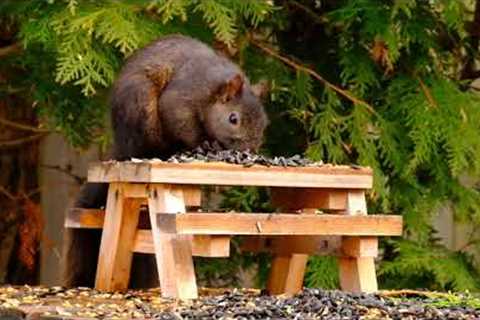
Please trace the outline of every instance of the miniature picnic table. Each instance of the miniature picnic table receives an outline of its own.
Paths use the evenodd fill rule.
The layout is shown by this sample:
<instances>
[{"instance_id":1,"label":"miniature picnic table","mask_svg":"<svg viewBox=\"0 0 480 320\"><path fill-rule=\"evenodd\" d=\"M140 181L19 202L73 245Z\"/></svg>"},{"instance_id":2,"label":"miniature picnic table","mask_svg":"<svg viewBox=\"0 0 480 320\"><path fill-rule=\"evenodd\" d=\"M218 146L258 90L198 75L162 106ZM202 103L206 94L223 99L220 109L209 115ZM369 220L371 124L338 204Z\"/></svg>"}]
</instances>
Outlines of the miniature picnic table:
<instances>
[{"instance_id":1,"label":"miniature picnic table","mask_svg":"<svg viewBox=\"0 0 480 320\"><path fill-rule=\"evenodd\" d=\"M369 168L325 165L314 167L269 167L257 165L249 167L224 163L170 163L150 161L134 162L109 162L94 163L89 169L88 182L109 183L109 187L106 210L72 209L66 217L66 227L77 228L103 228L95 285L96 289L108 291L126 290L128 286L133 252L155 254L162 296L188 299L197 297L197 287L192 256L215 257L228 257L231 236L245 236L243 250L272 252L273 258L267 288L271 294L292 294L301 291L308 255L336 255L339 260L341 288L346 291L363 292L373 292L377 290L377 283L374 260L378 252L377 236L397 236L402 234L402 217L392 215L367 215L365 192L372 187L372 173ZM272 203L284 213L217 213L187 212L187 208L201 206L201 185L248 186L262 186L271 187ZM141 204L148 204L151 230L138 229ZM318 209L325 210L325 214L318 214Z\"/></svg>"}]
</instances>

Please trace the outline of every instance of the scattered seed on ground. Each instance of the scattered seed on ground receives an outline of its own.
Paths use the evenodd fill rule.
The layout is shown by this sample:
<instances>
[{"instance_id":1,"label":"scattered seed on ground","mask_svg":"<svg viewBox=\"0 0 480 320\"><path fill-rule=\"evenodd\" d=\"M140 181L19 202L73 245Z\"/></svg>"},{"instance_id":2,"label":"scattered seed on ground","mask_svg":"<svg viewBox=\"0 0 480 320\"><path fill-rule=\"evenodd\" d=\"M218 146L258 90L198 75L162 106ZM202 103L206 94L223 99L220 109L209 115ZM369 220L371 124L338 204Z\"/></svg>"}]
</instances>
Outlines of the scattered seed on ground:
<instances>
[{"instance_id":1,"label":"scattered seed on ground","mask_svg":"<svg viewBox=\"0 0 480 320\"><path fill-rule=\"evenodd\" d=\"M338 291L329 291L317 289L306 289L293 297L264 295L260 290L244 289L200 289L200 298L189 302L179 302L172 299L161 298L159 289L139 290L131 290L125 293L103 293L92 289L84 288L67 289L60 287L16 287L6 286L0 288L0 319L33 319L32 314L36 315L36 319L140 319L144 318L155 319L299 319L480 319L480 310L462 303L455 305L451 304L445 305L441 303L441 296L426 293L409 299L392 297L392 291L387 295L379 294L355 294ZM459 301L463 301L461 295L457 294Z\"/></svg>"}]
</instances>

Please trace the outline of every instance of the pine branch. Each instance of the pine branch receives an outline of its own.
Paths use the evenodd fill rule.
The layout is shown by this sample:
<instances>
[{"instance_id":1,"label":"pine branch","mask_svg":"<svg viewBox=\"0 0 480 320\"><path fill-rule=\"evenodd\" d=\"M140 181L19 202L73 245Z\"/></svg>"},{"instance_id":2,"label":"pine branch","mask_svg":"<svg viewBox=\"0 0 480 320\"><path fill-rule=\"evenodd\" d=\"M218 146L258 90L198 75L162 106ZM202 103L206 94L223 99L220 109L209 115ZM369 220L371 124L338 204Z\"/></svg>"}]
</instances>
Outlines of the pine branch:
<instances>
[{"instance_id":1,"label":"pine branch","mask_svg":"<svg viewBox=\"0 0 480 320\"><path fill-rule=\"evenodd\" d=\"M302 71L307 73L311 76L319 81L327 87L333 90L344 97L351 101L352 103L365 106L368 111L373 114L376 114L376 112L372 106L363 100L356 97L350 92L335 85L328 81L315 71L288 58L278 53L273 49L269 48L267 45L263 44L249 36L249 41L255 46L268 54L273 57L281 61L287 65L297 70Z\"/></svg>"},{"instance_id":2,"label":"pine branch","mask_svg":"<svg viewBox=\"0 0 480 320\"><path fill-rule=\"evenodd\" d=\"M0 118L0 124L2 124L9 127L21 130L34 132L39 133L50 133L50 131L48 130L35 127L16 122L12 121L2 118Z\"/></svg>"}]
</instances>

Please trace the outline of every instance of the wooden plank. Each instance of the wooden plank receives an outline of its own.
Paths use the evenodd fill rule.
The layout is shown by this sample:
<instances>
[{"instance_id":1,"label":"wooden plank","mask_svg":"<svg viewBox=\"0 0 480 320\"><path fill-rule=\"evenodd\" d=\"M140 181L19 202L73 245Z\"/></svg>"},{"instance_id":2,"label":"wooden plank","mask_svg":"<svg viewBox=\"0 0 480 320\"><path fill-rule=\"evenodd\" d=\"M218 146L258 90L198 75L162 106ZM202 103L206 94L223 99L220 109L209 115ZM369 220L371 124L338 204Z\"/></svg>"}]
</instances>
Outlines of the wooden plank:
<instances>
[{"instance_id":1,"label":"wooden plank","mask_svg":"<svg viewBox=\"0 0 480 320\"><path fill-rule=\"evenodd\" d=\"M118 290L122 291L127 289L130 275L132 256L132 251L139 215L140 203L137 199L131 198L126 198L121 184L113 183L109 187L106 212L99 255L95 287L99 290L112 291Z\"/></svg>"},{"instance_id":2,"label":"wooden plank","mask_svg":"<svg viewBox=\"0 0 480 320\"><path fill-rule=\"evenodd\" d=\"M105 210L99 209L72 208L71 208L67 212L65 219L64 226L67 228L75 228L98 229L102 229L103 227L105 216ZM139 225L149 225L149 216L142 214L139 217ZM136 199L143 205L143 199Z\"/></svg>"},{"instance_id":3,"label":"wooden plank","mask_svg":"<svg viewBox=\"0 0 480 320\"><path fill-rule=\"evenodd\" d=\"M373 257L356 258L344 257L340 259L339 269L340 277L340 286L343 291L356 292L363 292L370 293L378 291L374 259Z\"/></svg>"},{"instance_id":4,"label":"wooden plank","mask_svg":"<svg viewBox=\"0 0 480 320\"><path fill-rule=\"evenodd\" d=\"M342 244L340 252L341 255L347 257L378 257L378 237L343 237Z\"/></svg>"},{"instance_id":5,"label":"wooden plank","mask_svg":"<svg viewBox=\"0 0 480 320\"><path fill-rule=\"evenodd\" d=\"M210 257L229 257L230 251L230 236L198 236L193 236L192 247L192 252L193 256ZM139 253L154 254L155 252L151 230L138 230L136 234L133 251Z\"/></svg>"},{"instance_id":6,"label":"wooden plank","mask_svg":"<svg viewBox=\"0 0 480 320\"><path fill-rule=\"evenodd\" d=\"M268 277L266 285L266 291L270 294L278 295L286 293L286 287L288 278L292 268L292 262L298 262L302 265L307 263L306 256L308 260L308 256L301 254L289 254L287 255L273 255L271 262L271 266ZM295 294L295 292L289 294Z\"/></svg>"},{"instance_id":7,"label":"wooden plank","mask_svg":"<svg viewBox=\"0 0 480 320\"><path fill-rule=\"evenodd\" d=\"M291 258L291 255L277 255L272 259L266 286L267 290L269 294L281 294L284 292L285 288L286 279L288 275L290 258ZM274 276L270 276L273 274Z\"/></svg>"},{"instance_id":8,"label":"wooden plank","mask_svg":"<svg viewBox=\"0 0 480 320\"><path fill-rule=\"evenodd\" d=\"M308 255L304 254L292 254L290 258L288 271L287 273L287 277L285 281L285 285L283 293L289 295L293 295L298 293L302 290L304 277L305 272L308 260Z\"/></svg>"},{"instance_id":9,"label":"wooden plank","mask_svg":"<svg viewBox=\"0 0 480 320\"><path fill-rule=\"evenodd\" d=\"M366 215L367 213L367 208L365 191L361 190L349 190L347 196L347 209L346 214L349 215Z\"/></svg>"},{"instance_id":10,"label":"wooden plank","mask_svg":"<svg viewBox=\"0 0 480 320\"><path fill-rule=\"evenodd\" d=\"M131 198L143 198L145 203L148 197L150 186L150 184L146 183L124 183L122 185L123 191L126 197ZM180 187L182 187L184 194L184 198L186 206L193 206L197 207L201 205L201 191L199 186L191 185L184 185ZM77 208L73 208L76 210L81 210L83 209ZM96 210L95 208L91 210Z\"/></svg>"},{"instance_id":11,"label":"wooden plank","mask_svg":"<svg viewBox=\"0 0 480 320\"><path fill-rule=\"evenodd\" d=\"M198 235L193 237L192 246L192 252L194 256L209 257L228 257L230 252L230 236L202 236ZM68 210L65 222L65 227L70 228L79 228L102 229L105 215L105 211L100 209L93 209L73 208ZM155 254L151 230L137 230L135 237L133 251L140 253ZM138 219L142 222L142 216Z\"/></svg>"},{"instance_id":12,"label":"wooden plank","mask_svg":"<svg viewBox=\"0 0 480 320\"><path fill-rule=\"evenodd\" d=\"M194 235L192 243L192 251L194 256L211 257L230 257L230 236L222 236L200 235Z\"/></svg>"},{"instance_id":13,"label":"wooden plank","mask_svg":"<svg viewBox=\"0 0 480 320\"><path fill-rule=\"evenodd\" d=\"M402 217L390 215L357 216L292 214L256 214L234 213L183 213L176 215L157 214L157 220L161 230L168 233L210 235L340 235L363 236L390 236L401 235L402 229Z\"/></svg>"},{"instance_id":14,"label":"wooden plank","mask_svg":"<svg viewBox=\"0 0 480 320\"><path fill-rule=\"evenodd\" d=\"M133 249L132 248L133 252L140 253L151 254L155 254L155 250L153 240L152 234L151 230L137 230L135 237Z\"/></svg>"},{"instance_id":15,"label":"wooden plank","mask_svg":"<svg viewBox=\"0 0 480 320\"><path fill-rule=\"evenodd\" d=\"M161 293L163 297L172 297L182 299L192 299L198 297L191 247L192 236L188 235L179 235L172 233L167 233L162 230L156 218L158 212L165 212L159 216L170 216L175 217L177 213L186 211L182 187L167 185L152 185L150 189L149 199L148 197L150 219L152 227L152 235L155 249L155 253L161 288Z\"/></svg>"},{"instance_id":16,"label":"wooden plank","mask_svg":"<svg viewBox=\"0 0 480 320\"><path fill-rule=\"evenodd\" d=\"M308 254L290 254L288 255L275 255L272 260L272 267L270 271L267 283L267 291L271 294L282 294L293 295L301 291L303 284L303 280L306 267L308 260Z\"/></svg>"},{"instance_id":17,"label":"wooden plank","mask_svg":"<svg viewBox=\"0 0 480 320\"><path fill-rule=\"evenodd\" d=\"M335 188L344 189L368 189L372 187L372 171L368 168L355 169L347 166L336 166L326 165L318 167L279 167L253 166L248 168L243 166L223 163L182 163L178 164L155 162L104 162L90 165L88 176L88 182L133 182L156 183L214 185L272 186L287 187Z\"/></svg>"},{"instance_id":18,"label":"wooden plank","mask_svg":"<svg viewBox=\"0 0 480 320\"><path fill-rule=\"evenodd\" d=\"M185 206L201 206L201 191L199 186L191 185L180 185L182 186L177 186L182 188L184 196ZM151 187L151 185L147 183L125 183L124 186L125 190L125 194L129 197L136 198L142 198L147 199L149 194L149 190Z\"/></svg>"},{"instance_id":19,"label":"wooden plank","mask_svg":"<svg viewBox=\"0 0 480 320\"><path fill-rule=\"evenodd\" d=\"M105 215L105 211L100 209L90 209L76 208L72 208L67 211L64 226L67 228L81 228L94 229L103 228L103 226Z\"/></svg>"},{"instance_id":20,"label":"wooden plank","mask_svg":"<svg viewBox=\"0 0 480 320\"><path fill-rule=\"evenodd\" d=\"M273 206L280 207L284 210L300 210L306 208L310 208L334 210L346 210L347 206L347 192L343 190L329 189L301 188L280 188L276 187L271 189L271 199Z\"/></svg>"},{"instance_id":21,"label":"wooden plank","mask_svg":"<svg viewBox=\"0 0 480 320\"><path fill-rule=\"evenodd\" d=\"M340 283L342 290L354 292L374 292L378 290L374 260L374 256L360 257L354 258L347 256L339 257L339 265ZM345 214L351 217L367 217L367 208L365 194L363 191L355 190L349 190L347 197L347 210ZM365 249L367 251L372 251L372 247L375 247L377 241L371 233L370 237L365 238L357 237L346 237L342 243L342 250L346 252ZM400 229L401 232L401 224Z\"/></svg>"},{"instance_id":22,"label":"wooden plank","mask_svg":"<svg viewBox=\"0 0 480 320\"><path fill-rule=\"evenodd\" d=\"M148 196L148 192L149 186L148 184L134 183L125 183L123 186L125 195L132 198L142 198L146 199Z\"/></svg>"},{"instance_id":23,"label":"wooden plank","mask_svg":"<svg viewBox=\"0 0 480 320\"><path fill-rule=\"evenodd\" d=\"M201 203L202 195L200 187L196 185L183 185L180 187L182 187L184 195L185 204L186 206L199 207L201 206Z\"/></svg>"}]
</instances>

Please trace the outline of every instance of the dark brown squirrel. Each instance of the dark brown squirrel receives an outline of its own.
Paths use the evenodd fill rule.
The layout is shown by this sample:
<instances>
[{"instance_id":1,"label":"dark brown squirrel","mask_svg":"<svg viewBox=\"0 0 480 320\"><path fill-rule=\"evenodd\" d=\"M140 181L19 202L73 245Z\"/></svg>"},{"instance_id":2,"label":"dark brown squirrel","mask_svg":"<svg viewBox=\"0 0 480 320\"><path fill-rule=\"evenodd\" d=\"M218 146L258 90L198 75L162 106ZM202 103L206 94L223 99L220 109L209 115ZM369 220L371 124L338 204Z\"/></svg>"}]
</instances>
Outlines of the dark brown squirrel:
<instances>
[{"instance_id":1,"label":"dark brown squirrel","mask_svg":"<svg viewBox=\"0 0 480 320\"><path fill-rule=\"evenodd\" d=\"M247 78L238 66L203 43L188 37L179 35L171 35L160 39L138 51L128 59L115 82L111 94L111 117L114 136L112 156L117 160L127 160L131 158L167 158L177 152L187 149L193 149L204 141L217 142L225 148L241 150L249 149L256 150L260 147L268 120L260 100L258 87L251 86ZM93 286L100 235L97 230L67 230L64 269L64 286ZM98 208L105 205L108 185L104 184L85 184L74 206L85 208ZM88 255L92 258L85 262L79 255ZM152 270L156 279L156 268Z\"/></svg>"}]
</instances>

